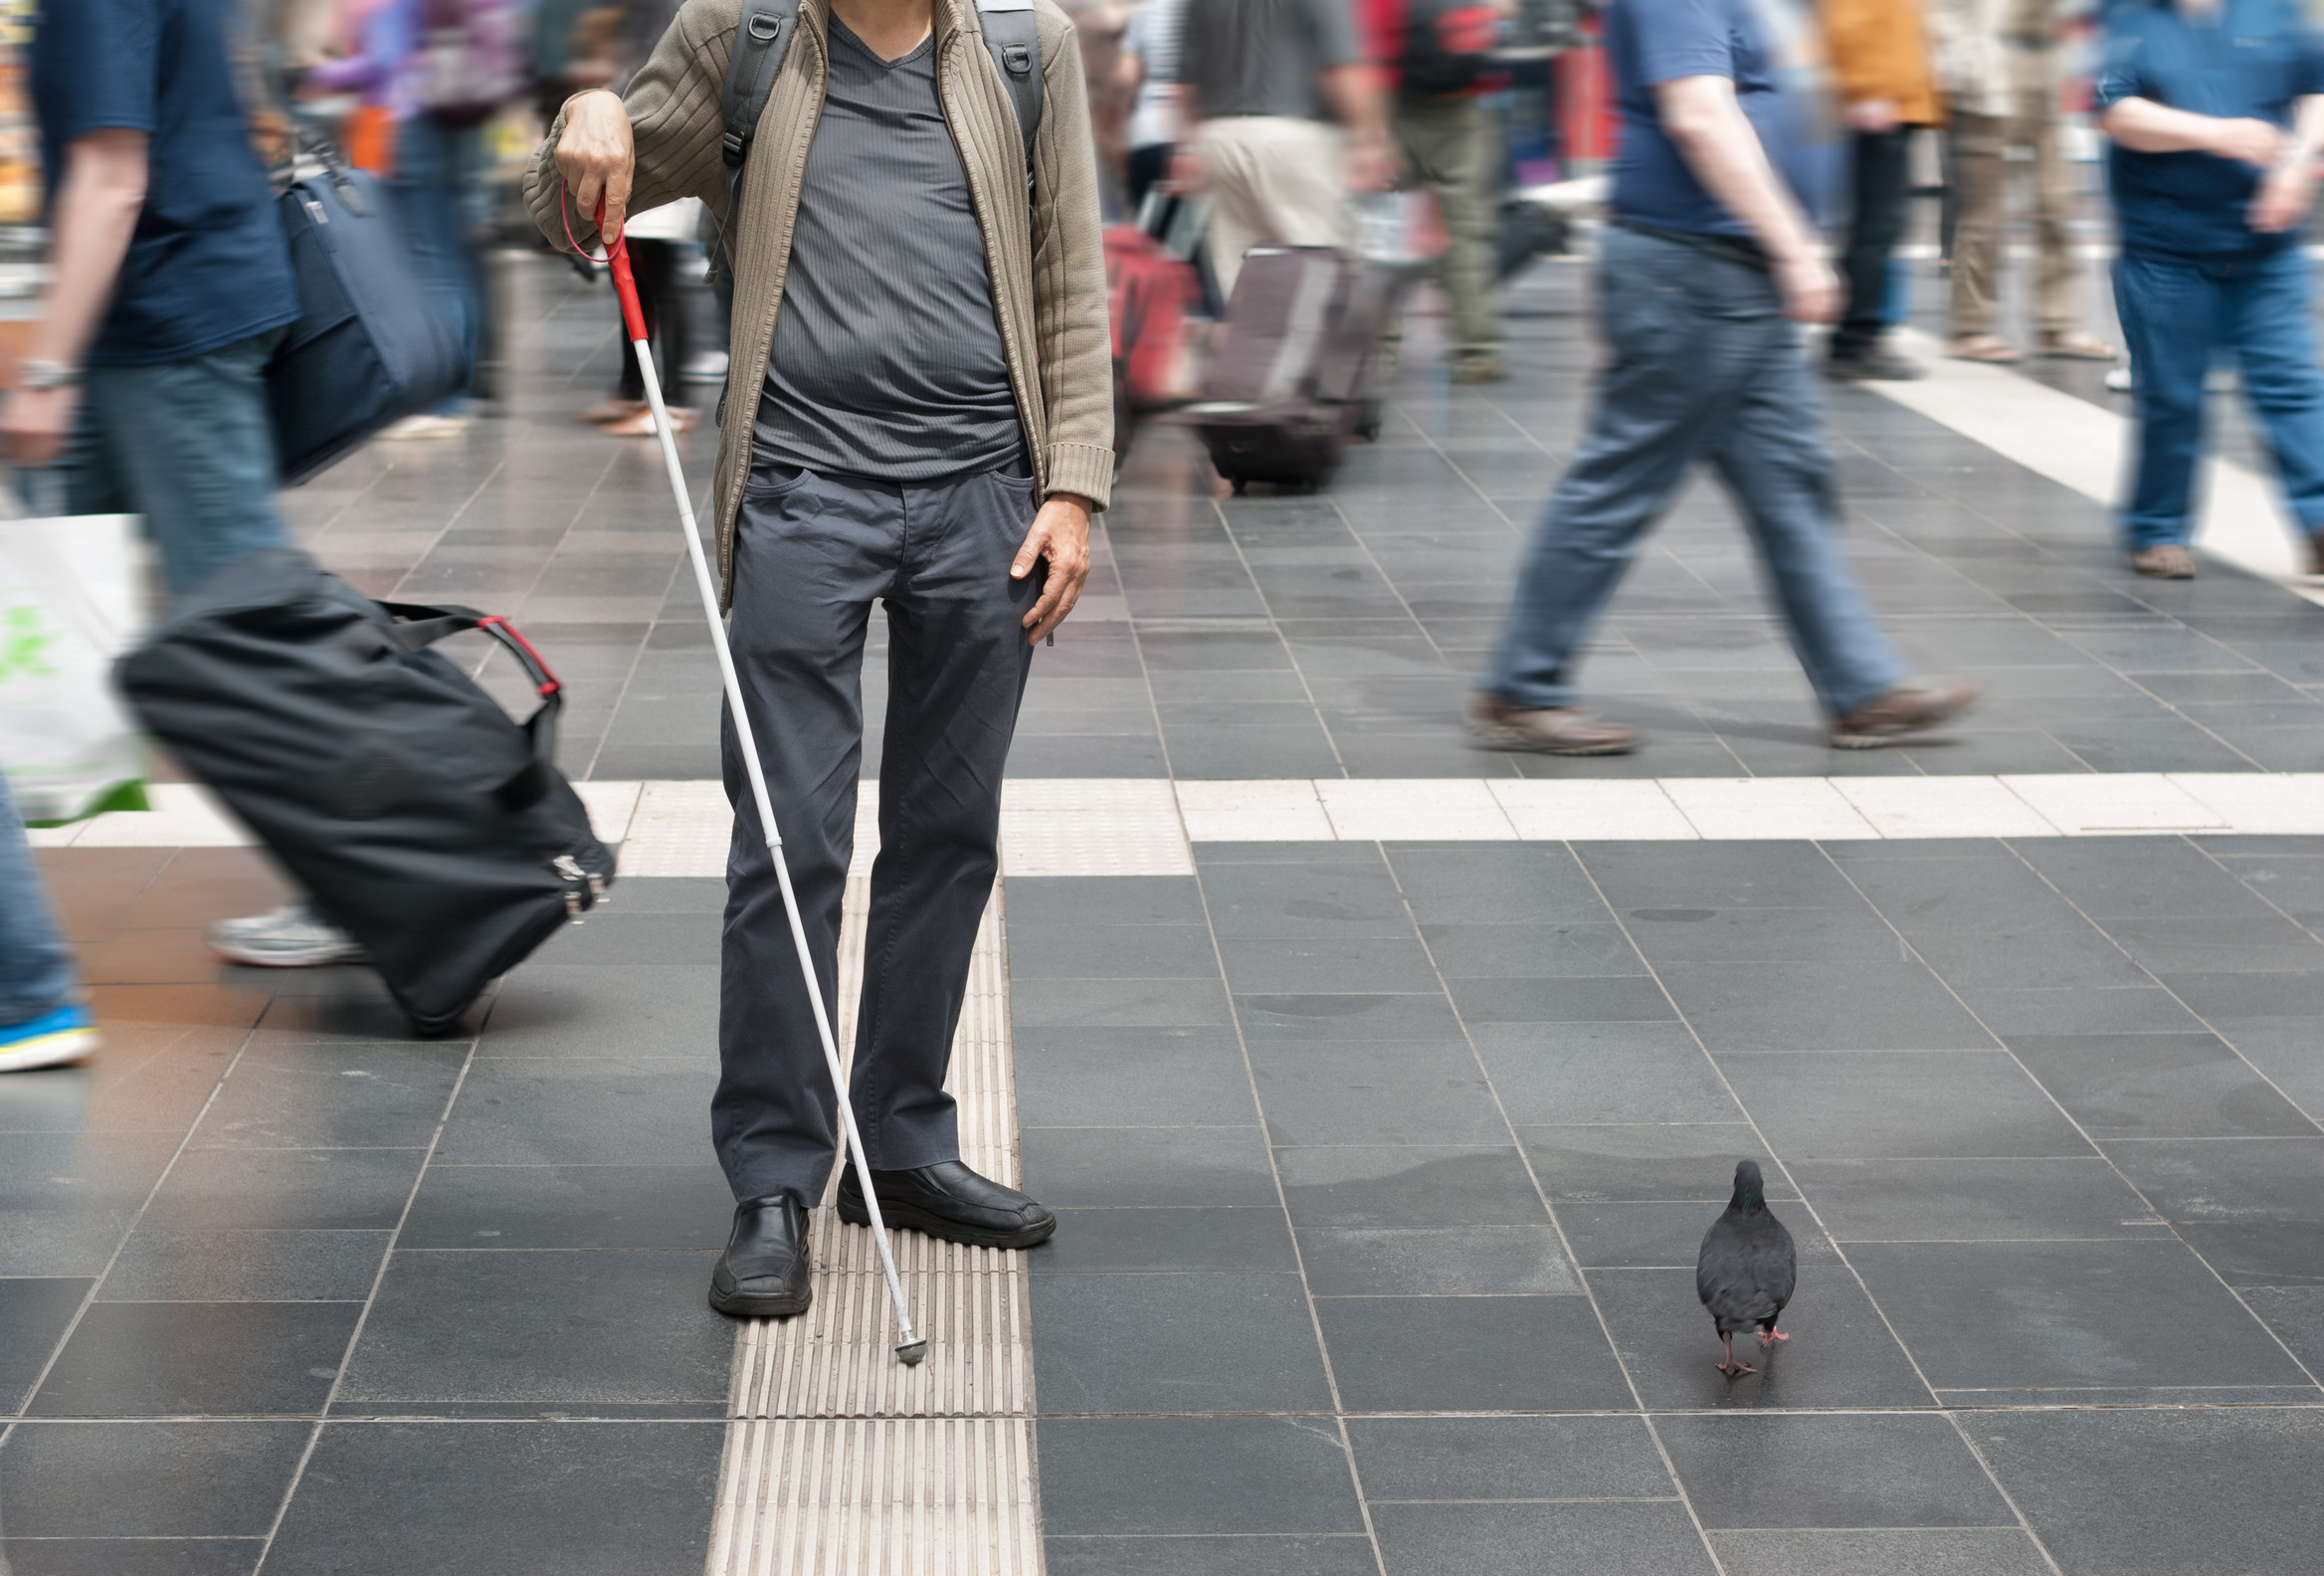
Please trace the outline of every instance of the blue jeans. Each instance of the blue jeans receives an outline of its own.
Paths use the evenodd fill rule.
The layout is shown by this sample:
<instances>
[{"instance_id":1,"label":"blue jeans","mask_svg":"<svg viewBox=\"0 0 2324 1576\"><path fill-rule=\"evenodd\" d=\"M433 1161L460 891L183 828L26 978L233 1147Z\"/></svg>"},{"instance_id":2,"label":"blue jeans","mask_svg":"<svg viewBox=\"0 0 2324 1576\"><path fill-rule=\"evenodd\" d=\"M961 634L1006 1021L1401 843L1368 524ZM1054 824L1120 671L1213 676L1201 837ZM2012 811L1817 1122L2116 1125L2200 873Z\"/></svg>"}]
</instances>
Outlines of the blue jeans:
<instances>
[{"instance_id":1,"label":"blue jeans","mask_svg":"<svg viewBox=\"0 0 2324 1576\"><path fill-rule=\"evenodd\" d=\"M2324 530L2324 384L2311 325L2309 265L2300 248L2287 245L2261 257L2208 261L2125 253L2113 268L2117 307L2131 361L2140 436L2135 485L2122 527L2131 550L2190 539L2195 466L2204 446L2205 384L2216 350L2229 349L2237 356L2242 386L2265 431L2289 508L2304 533Z\"/></svg>"},{"instance_id":2,"label":"blue jeans","mask_svg":"<svg viewBox=\"0 0 2324 1576\"><path fill-rule=\"evenodd\" d=\"M286 543L289 536L272 497L279 478L263 371L287 330L275 329L188 360L147 365L88 368L80 427L65 461L66 506L70 513L142 513L172 594L181 596L212 573L258 549Z\"/></svg>"},{"instance_id":3,"label":"blue jeans","mask_svg":"<svg viewBox=\"0 0 2324 1576\"><path fill-rule=\"evenodd\" d=\"M1784 612L1798 656L1823 705L1836 716L1853 710L1893 688L1907 672L1838 550L1833 459L1822 433L1820 391L1769 275L1750 262L1615 225L1604 232L1601 322L1614 354L1602 375L1593 431L1545 506L1485 688L1518 707L1573 705L1573 653L1615 590L1637 547L1698 460L1711 464L1744 516Z\"/></svg>"},{"instance_id":4,"label":"blue jeans","mask_svg":"<svg viewBox=\"0 0 2324 1576\"><path fill-rule=\"evenodd\" d=\"M448 128L420 112L402 121L398 129L394 174L385 182L420 278L453 321L470 374L461 391L438 406L439 413L455 414L474 385L476 358L484 332L488 295L480 251L471 244L471 199L481 147L481 132L476 127Z\"/></svg>"},{"instance_id":5,"label":"blue jeans","mask_svg":"<svg viewBox=\"0 0 2324 1576\"><path fill-rule=\"evenodd\" d=\"M26 1022L69 1004L76 984L71 958L54 925L45 892L4 774L0 772L0 1028Z\"/></svg>"}]
</instances>

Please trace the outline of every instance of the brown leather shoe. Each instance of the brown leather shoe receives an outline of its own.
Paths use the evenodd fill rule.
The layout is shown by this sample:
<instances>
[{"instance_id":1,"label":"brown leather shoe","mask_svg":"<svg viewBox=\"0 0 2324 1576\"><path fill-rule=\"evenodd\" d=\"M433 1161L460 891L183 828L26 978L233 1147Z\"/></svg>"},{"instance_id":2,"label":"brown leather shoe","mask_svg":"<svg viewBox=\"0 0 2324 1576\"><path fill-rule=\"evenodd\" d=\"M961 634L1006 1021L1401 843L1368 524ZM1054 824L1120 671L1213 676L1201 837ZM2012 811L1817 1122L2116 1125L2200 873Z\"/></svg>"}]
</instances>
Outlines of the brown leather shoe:
<instances>
[{"instance_id":1,"label":"brown leather shoe","mask_svg":"<svg viewBox=\"0 0 2324 1576\"><path fill-rule=\"evenodd\" d=\"M1885 746L1908 734L1935 727L1965 711L1984 695L1987 687L1974 680L1908 680L1866 704L1834 720L1830 726L1830 742L1838 748L1867 748Z\"/></svg>"},{"instance_id":2,"label":"brown leather shoe","mask_svg":"<svg viewBox=\"0 0 2324 1576\"><path fill-rule=\"evenodd\" d=\"M1604 719L1581 707L1528 708L1516 706L1495 694L1482 691L1471 694L1464 718L1468 731L1497 748L1561 755L1586 756L1626 753L1636 748L1644 735L1639 729Z\"/></svg>"},{"instance_id":3,"label":"brown leather shoe","mask_svg":"<svg viewBox=\"0 0 2324 1576\"><path fill-rule=\"evenodd\" d=\"M2175 543L2160 543L2131 552L2128 565L2137 573L2145 577L2167 579L2193 579L2196 575L2196 565L2192 555L2185 546Z\"/></svg>"}]
</instances>

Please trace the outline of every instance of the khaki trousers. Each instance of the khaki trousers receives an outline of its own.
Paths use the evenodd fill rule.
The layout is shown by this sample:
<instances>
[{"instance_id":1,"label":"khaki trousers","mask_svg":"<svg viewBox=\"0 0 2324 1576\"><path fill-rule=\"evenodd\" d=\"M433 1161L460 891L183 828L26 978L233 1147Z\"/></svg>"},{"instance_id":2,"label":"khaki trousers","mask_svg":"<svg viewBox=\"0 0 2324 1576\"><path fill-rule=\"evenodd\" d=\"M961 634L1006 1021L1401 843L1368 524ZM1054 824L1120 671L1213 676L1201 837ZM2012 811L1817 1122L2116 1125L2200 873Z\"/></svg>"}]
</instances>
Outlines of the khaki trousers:
<instances>
[{"instance_id":1,"label":"khaki trousers","mask_svg":"<svg viewBox=\"0 0 2324 1576\"><path fill-rule=\"evenodd\" d=\"M1412 174L1436 195L1447 227L1449 247L1439 272L1451 305L1455 350L1468 353L1498 349L1502 333L1490 299L1498 269L1497 223L1491 200L1498 143L1493 122L1473 95L1397 100L1393 127Z\"/></svg>"},{"instance_id":2,"label":"khaki trousers","mask_svg":"<svg viewBox=\"0 0 2324 1576\"><path fill-rule=\"evenodd\" d=\"M1334 127L1304 117L1220 116L1201 121L1195 138L1205 173L1204 193L1212 204L1206 247L1222 295L1231 298L1244 252L1259 244L1348 246L1352 229L1343 180L1341 136Z\"/></svg>"},{"instance_id":3,"label":"khaki trousers","mask_svg":"<svg viewBox=\"0 0 2324 1576\"><path fill-rule=\"evenodd\" d=\"M2035 322L2043 333L2077 327L2075 273L2066 226L2071 176L2059 149L2050 90L2030 87L2017 90L2012 114L1998 115L1955 110L1950 119L1956 193L1950 331L1955 337L1995 332L1999 314L2001 252L2007 203L2009 149L2022 147L2032 151L2032 207L2036 253Z\"/></svg>"}]
</instances>

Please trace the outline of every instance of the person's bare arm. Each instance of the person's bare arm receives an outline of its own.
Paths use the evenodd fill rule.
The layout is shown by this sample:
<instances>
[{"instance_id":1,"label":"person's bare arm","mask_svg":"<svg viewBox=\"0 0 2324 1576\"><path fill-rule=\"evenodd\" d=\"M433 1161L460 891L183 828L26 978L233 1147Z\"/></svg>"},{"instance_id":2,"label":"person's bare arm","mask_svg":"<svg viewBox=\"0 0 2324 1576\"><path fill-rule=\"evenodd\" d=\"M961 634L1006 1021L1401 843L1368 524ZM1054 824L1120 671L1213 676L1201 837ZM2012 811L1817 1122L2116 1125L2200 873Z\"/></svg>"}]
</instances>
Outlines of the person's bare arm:
<instances>
[{"instance_id":1,"label":"person's bare arm","mask_svg":"<svg viewBox=\"0 0 2324 1576\"><path fill-rule=\"evenodd\" d=\"M1361 61L1322 69L1317 75L1317 85L1328 108L1347 134L1347 178L1350 189L1360 192L1377 191L1393 183L1396 171L1388 137L1385 114L1374 69Z\"/></svg>"},{"instance_id":2,"label":"person's bare arm","mask_svg":"<svg viewBox=\"0 0 2324 1576\"><path fill-rule=\"evenodd\" d=\"M2171 107L2143 98L2133 97L2117 100L2100 115L2098 126L2109 138L2134 151L2150 153L2197 151L2239 160L2263 168L2274 164L2286 139L2279 127L2255 118L2222 118Z\"/></svg>"},{"instance_id":3,"label":"person's bare arm","mask_svg":"<svg viewBox=\"0 0 2324 1576\"><path fill-rule=\"evenodd\" d=\"M2319 148L2324 146L2324 96L2311 95L2298 99L2292 133L2285 141L2276 164L2255 193L2246 216L2252 230L2272 235L2293 229L2305 219L2312 197L2313 173Z\"/></svg>"},{"instance_id":4,"label":"person's bare arm","mask_svg":"<svg viewBox=\"0 0 2324 1576\"><path fill-rule=\"evenodd\" d=\"M52 212L50 259L53 277L41 314L27 344L26 357L77 368L101 324L145 200L149 169L147 132L105 127L70 143ZM12 460L29 466L49 463L60 451L78 413L78 388L64 385L47 390L13 390L0 417L0 440Z\"/></svg>"},{"instance_id":5,"label":"person's bare arm","mask_svg":"<svg viewBox=\"0 0 2324 1576\"><path fill-rule=\"evenodd\" d=\"M1736 100L1732 81L1720 76L1697 76L1656 84L1653 89L1660 124L1704 189L1749 230L1770 259L1788 315L1802 321L1829 321L1839 306L1839 283L1822 254L1816 232L1772 166L1754 128Z\"/></svg>"}]
</instances>

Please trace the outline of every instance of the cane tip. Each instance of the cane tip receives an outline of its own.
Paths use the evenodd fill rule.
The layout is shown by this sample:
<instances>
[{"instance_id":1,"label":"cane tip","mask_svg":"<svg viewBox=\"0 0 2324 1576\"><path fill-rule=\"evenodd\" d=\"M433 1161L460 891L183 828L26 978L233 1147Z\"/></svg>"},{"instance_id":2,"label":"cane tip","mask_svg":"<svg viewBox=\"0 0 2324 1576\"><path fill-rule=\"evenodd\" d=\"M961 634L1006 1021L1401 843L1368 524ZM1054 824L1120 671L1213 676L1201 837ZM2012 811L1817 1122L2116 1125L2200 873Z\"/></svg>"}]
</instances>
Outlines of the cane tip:
<instances>
[{"instance_id":1,"label":"cane tip","mask_svg":"<svg viewBox=\"0 0 2324 1576\"><path fill-rule=\"evenodd\" d=\"M928 1346L926 1339L920 1338L901 1343L895 1348L898 1359L907 1366L916 1366L926 1357Z\"/></svg>"}]
</instances>

